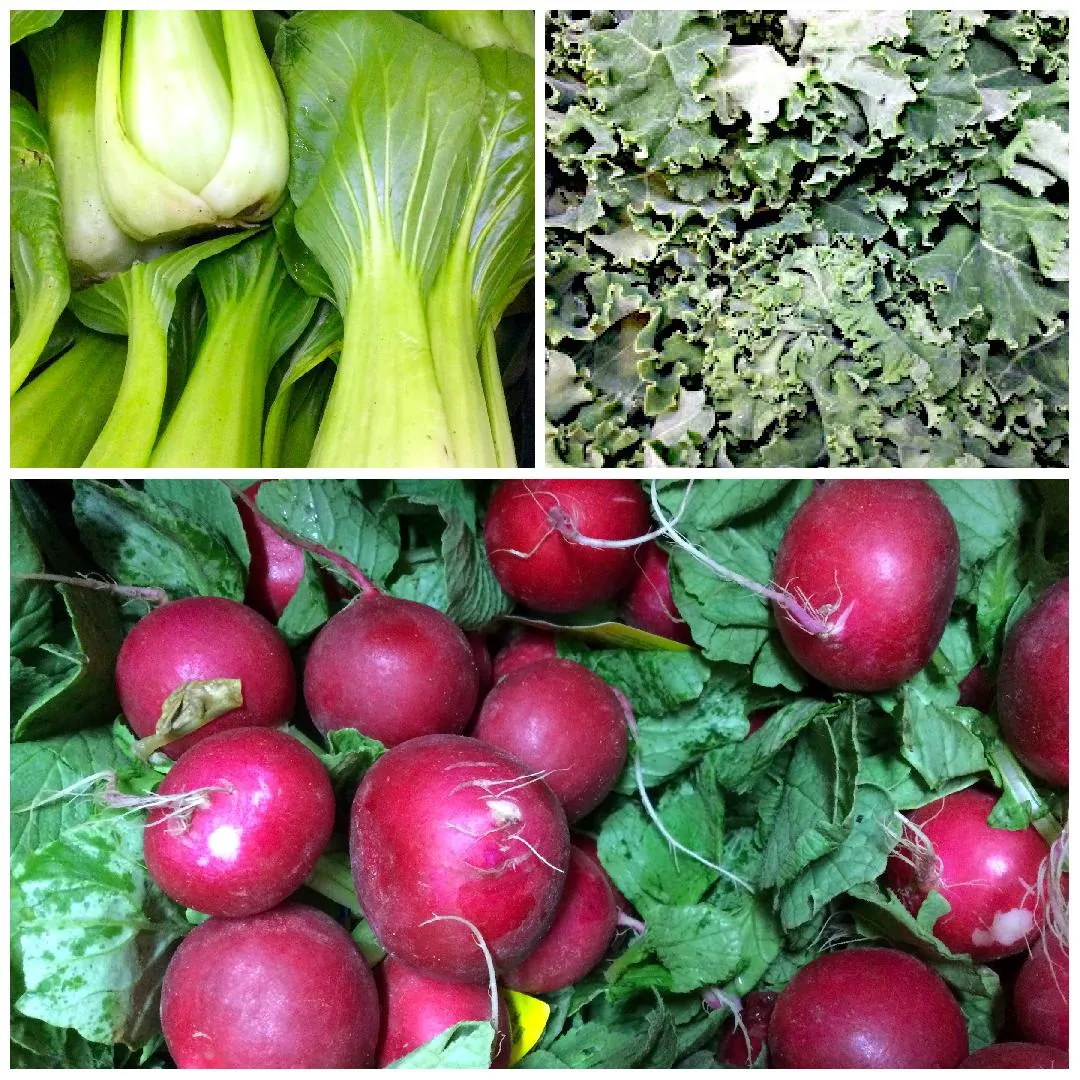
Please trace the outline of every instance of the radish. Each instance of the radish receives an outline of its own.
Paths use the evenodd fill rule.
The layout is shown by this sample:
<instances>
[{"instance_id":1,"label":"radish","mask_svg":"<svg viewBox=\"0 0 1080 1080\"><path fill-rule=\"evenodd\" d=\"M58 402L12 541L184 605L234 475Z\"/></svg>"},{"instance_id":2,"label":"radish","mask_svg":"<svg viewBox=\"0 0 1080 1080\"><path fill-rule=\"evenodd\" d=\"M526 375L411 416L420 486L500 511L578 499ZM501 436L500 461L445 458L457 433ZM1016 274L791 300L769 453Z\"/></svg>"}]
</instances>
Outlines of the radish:
<instances>
[{"instance_id":1,"label":"radish","mask_svg":"<svg viewBox=\"0 0 1080 1080\"><path fill-rule=\"evenodd\" d=\"M617 908L620 914L620 924L627 925L621 921L624 917L633 918L634 908L616 887L599 858L596 838L582 833L577 833L572 836L572 845L583 854L592 860L603 873L615 899Z\"/></svg>"},{"instance_id":2,"label":"radish","mask_svg":"<svg viewBox=\"0 0 1080 1080\"><path fill-rule=\"evenodd\" d=\"M506 480L497 487L487 510L484 539L491 568L504 591L518 602L539 611L561 613L577 611L613 599L630 581L635 573L634 548L650 527L648 508L641 487L632 480L583 479ZM601 541L601 546L590 546L589 540ZM608 546L610 541L619 542L620 546Z\"/></svg>"},{"instance_id":3,"label":"radish","mask_svg":"<svg viewBox=\"0 0 1080 1080\"><path fill-rule=\"evenodd\" d=\"M478 675L478 687L477 700L481 702L490 690L494 680L492 658L488 648L486 635L477 631L469 631L464 634L469 643Z\"/></svg>"},{"instance_id":4,"label":"radish","mask_svg":"<svg viewBox=\"0 0 1080 1080\"><path fill-rule=\"evenodd\" d=\"M689 627L679 614L672 597L669 575L669 555L656 542L647 542L636 553L637 572L621 601L620 610L623 620L630 625L645 631L689 645L693 643Z\"/></svg>"},{"instance_id":5,"label":"radish","mask_svg":"<svg viewBox=\"0 0 1080 1080\"><path fill-rule=\"evenodd\" d=\"M347 932L329 916L308 906L288 904L264 913L235 919L212 918L194 929L177 949L166 971L161 994L161 1024L169 1052L180 1068L363 1068L372 1066L379 1032L379 1004L375 981Z\"/></svg>"},{"instance_id":6,"label":"radish","mask_svg":"<svg viewBox=\"0 0 1080 1080\"><path fill-rule=\"evenodd\" d=\"M427 976L388 955L374 970L382 1005L383 1023L376 1058L377 1067L383 1068L421 1046L457 1023L470 1020L491 1020L492 1009L488 988L478 984L442 981ZM505 1068L509 1066L510 1048L509 1020L505 1005L500 996L498 1014L498 1026L493 1045L492 1067Z\"/></svg>"},{"instance_id":7,"label":"radish","mask_svg":"<svg viewBox=\"0 0 1080 1080\"><path fill-rule=\"evenodd\" d=\"M1019 1029L1026 1039L1068 1051L1069 1041L1068 1023L1069 1019L1068 1001L1069 989L1068 951L1058 940L1044 935L1036 944L1017 977L1013 992L1014 1012Z\"/></svg>"},{"instance_id":8,"label":"radish","mask_svg":"<svg viewBox=\"0 0 1080 1080\"><path fill-rule=\"evenodd\" d=\"M555 635L548 631L524 627L516 630L511 638L494 657L493 666L494 680L497 682L516 669L541 660L553 659L557 657L557 647Z\"/></svg>"},{"instance_id":9,"label":"radish","mask_svg":"<svg viewBox=\"0 0 1080 1080\"><path fill-rule=\"evenodd\" d=\"M436 735L409 740L381 756L363 778L352 806L350 839L352 871L360 903L379 942L393 955L430 976L476 982L488 979L485 953L462 919L478 932L499 971L517 964L533 949L551 924L565 879L570 847L565 815L557 799L536 772L504 752L464 736Z\"/></svg>"},{"instance_id":10,"label":"radish","mask_svg":"<svg viewBox=\"0 0 1080 1080\"><path fill-rule=\"evenodd\" d=\"M260 515L255 513L249 504L254 502L263 482L259 481L243 490L244 498L237 499L236 503L248 543L250 555L245 602L269 619L277 622L294 595L305 573L304 549L287 540Z\"/></svg>"},{"instance_id":11,"label":"radish","mask_svg":"<svg viewBox=\"0 0 1080 1080\"><path fill-rule=\"evenodd\" d=\"M963 1013L945 982L923 962L901 951L885 948L860 948L823 954L798 971L776 1001L768 1026L768 1053L771 1068L824 1069L857 1068L955 1068L968 1054L968 1038Z\"/></svg>"},{"instance_id":12,"label":"radish","mask_svg":"<svg viewBox=\"0 0 1080 1080\"><path fill-rule=\"evenodd\" d=\"M959 542L953 519L937 494L921 480L833 480L814 490L794 515L785 532L774 564L773 577L777 587L798 598L822 624L820 632L810 633L774 600L773 607L780 633L794 660L813 676L834 689L869 692L892 688L926 667L942 636L955 594L959 563Z\"/></svg>"},{"instance_id":13,"label":"radish","mask_svg":"<svg viewBox=\"0 0 1080 1080\"><path fill-rule=\"evenodd\" d=\"M335 811L334 796L329 777L316 756L290 735L277 730L252 728L225 731L200 741L171 769L158 788L157 799L194 794L198 802L176 799L149 811L144 834L144 857L151 876L173 900L197 911L216 916L242 916L271 909L293 893L309 875L331 835Z\"/></svg>"},{"instance_id":14,"label":"radish","mask_svg":"<svg viewBox=\"0 0 1080 1080\"><path fill-rule=\"evenodd\" d=\"M1005 642L999 670L998 707L1000 724L1004 738L1021 762L1034 774L1052 785L1064 787L1068 782L1068 580L1064 579L1052 585L1012 627Z\"/></svg>"},{"instance_id":15,"label":"radish","mask_svg":"<svg viewBox=\"0 0 1080 1080\"><path fill-rule=\"evenodd\" d=\"M996 697L996 689L992 675L986 666L980 664L971 669L958 686L959 693L958 704L963 707L974 708L984 713L991 713Z\"/></svg>"},{"instance_id":16,"label":"radish","mask_svg":"<svg viewBox=\"0 0 1080 1080\"><path fill-rule=\"evenodd\" d=\"M351 727L389 747L428 734L456 734L464 731L474 713L479 691L479 675L472 648L464 633L449 618L428 605L387 596L371 588L330 619L315 637L306 660L303 683L304 697L313 722L321 732Z\"/></svg>"},{"instance_id":17,"label":"radish","mask_svg":"<svg viewBox=\"0 0 1080 1080\"><path fill-rule=\"evenodd\" d=\"M949 795L910 813L899 845L889 860L886 873L889 885L910 912L916 915L930 891L938 891L950 905L951 910L936 921L933 933L953 952L968 954L980 962L1021 953L1037 935L1040 912L1036 889L1041 863L1049 854L1049 846L1034 827L1018 830L993 829L986 821L996 802L994 795L971 788Z\"/></svg>"},{"instance_id":18,"label":"radish","mask_svg":"<svg viewBox=\"0 0 1080 1080\"><path fill-rule=\"evenodd\" d=\"M994 1044L975 1052L960 1063L959 1068L996 1069L1068 1069L1068 1054L1053 1047L1029 1043L1012 1042Z\"/></svg>"},{"instance_id":19,"label":"radish","mask_svg":"<svg viewBox=\"0 0 1080 1080\"><path fill-rule=\"evenodd\" d=\"M123 641L116 664L116 684L123 715L137 736L147 739L158 730L166 700L177 691L170 704L171 726L196 724L207 715L200 691L208 680L238 680L242 704L231 708L187 735L160 747L174 760L202 740L224 730L245 727L275 727L285 724L293 714L296 694L295 674L288 648L278 632L265 618L243 604L221 597L196 597L167 602L142 618Z\"/></svg>"},{"instance_id":20,"label":"radish","mask_svg":"<svg viewBox=\"0 0 1080 1080\"><path fill-rule=\"evenodd\" d=\"M617 927L618 909L614 893L602 868L576 847L572 847L565 885L552 924L540 942L522 962L505 973L504 981L511 989L530 994L551 993L572 985L582 979L600 963L612 941Z\"/></svg>"},{"instance_id":21,"label":"radish","mask_svg":"<svg viewBox=\"0 0 1080 1080\"><path fill-rule=\"evenodd\" d=\"M493 689L482 706L473 734L477 739L514 755L533 771L540 773L562 804L570 823L577 820L596 807L612 789L625 763L628 743L626 718L621 703L609 685L582 665L569 660L551 659L528 665L507 675Z\"/></svg>"},{"instance_id":22,"label":"radish","mask_svg":"<svg viewBox=\"0 0 1080 1080\"><path fill-rule=\"evenodd\" d=\"M725 1022L721 1029L717 1051L717 1059L723 1065L741 1068L750 1068L759 1058L767 1043L768 1025L778 994L766 991L753 991L743 998L738 1018L733 1017Z\"/></svg>"}]
</instances>

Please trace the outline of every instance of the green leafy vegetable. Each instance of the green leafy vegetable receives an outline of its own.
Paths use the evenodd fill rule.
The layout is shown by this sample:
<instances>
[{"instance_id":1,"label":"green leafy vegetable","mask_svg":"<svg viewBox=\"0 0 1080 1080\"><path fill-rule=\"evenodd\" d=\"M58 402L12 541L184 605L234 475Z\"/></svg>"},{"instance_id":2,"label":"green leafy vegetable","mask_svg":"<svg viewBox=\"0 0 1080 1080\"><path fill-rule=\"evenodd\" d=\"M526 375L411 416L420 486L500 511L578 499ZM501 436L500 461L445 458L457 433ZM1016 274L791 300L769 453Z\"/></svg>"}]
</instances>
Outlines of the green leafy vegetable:
<instances>
[{"instance_id":1,"label":"green leafy vegetable","mask_svg":"<svg viewBox=\"0 0 1080 1080\"><path fill-rule=\"evenodd\" d=\"M547 378L548 454L553 464L811 466L1059 466L1067 463L1068 347L1067 17L1061 12L558 12L548 18Z\"/></svg>"}]
</instances>

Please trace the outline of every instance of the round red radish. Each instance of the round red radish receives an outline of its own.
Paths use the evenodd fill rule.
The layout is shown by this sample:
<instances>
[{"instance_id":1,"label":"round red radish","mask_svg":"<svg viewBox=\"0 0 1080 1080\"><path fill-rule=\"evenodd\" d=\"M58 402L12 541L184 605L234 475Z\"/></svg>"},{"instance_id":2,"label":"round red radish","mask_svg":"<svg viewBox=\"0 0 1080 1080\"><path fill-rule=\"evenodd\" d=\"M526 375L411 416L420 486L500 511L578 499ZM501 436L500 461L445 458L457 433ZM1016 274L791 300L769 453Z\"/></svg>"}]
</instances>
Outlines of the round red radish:
<instances>
[{"instance_id":1,"label":"round red radish","mask_svg":"<svg viewBox=\"0 0 1080 1080\"><path fill-rule=\"evenodd\" d=\"M778 996L775 992L757 991L748 993L743 999L738 1025L733 1018L727 1020L721 1030L717 1051L717 1058L721 1064L741 1068L750 1068L759 1059L766 1044L769 1021Z\"/></svg>"},{"instance_id":2,"label":"round red radish","mask_svg":"<svg viewBox=\"0 0 1080 1080\"><path fill-rule=\"evenodd\" d=\"M1068 580L1064 579L1052 585L1012 627L1004 645L998 676L998 708L1000 724L1005 740L1027 769L1050 784L1064 787L1068 782Z\"/></svg>"},{"instance_id":3,"label":"round red radish","mask_svg":"<svg viewBox=\"0 0 1080 1080\"><path fill-rule=\"evenodd\" d=\"M174 760L205 738L222 731L242 727L276 727L285 724L292 716L296 695L295 673L287 645L274 627L258 613L238 602L218 597L197 597L171 601L150 612L135 625L122 644L116 664L116 684L123 714L137 737L144 738L155 733L165 699L185 682L224 679L240 679L243 705L213 720L190 735L164 746L164 752Z\"/></svg>"},{"instance_id":4,"label":"round red radish","mask_svg":"<svg viewBox=\"0 0 1080 1080\"><path fill-rule=\"evenodd\" d=\"M890 1068L955 1068L968 1054L968 1038L963 1013L945 982L923 962L896 949L862 948L821 955L800 970L778 997L768 1026L768 1053L771 1068L805 1069Z\"/></svg>"},{"instance_id":5,"label":"round red radish","mask_svg":"<svg viewBox=\"0 0 1080 1080\"><path fill-rule=\"evenodd\" d=\"M791 615L773 603L779 632L796 662L813 676L834 689L870 692L893 688L925 667L942 637L955 593L959 563L959 543L954 522L938 495L922 480L833 480L814 490L791 519L780 546L772 574L775 585L805 602L828 622L828 630L814 635L796 624Z\"/></svg>"},{"instance_id":6,"label":"round red radish","mask_svg":"<svg viewBox=\"0 0 1080 1080\"><path fill-rule=\"evenodd\" d=\"M573 846L592 860L599 869L604 873L616 902L617 909L621 913L632 917L634 913L633 907L617 888L599 859L597 839L586 834L577 833L572 836Z\"/></svg>"},{"instance_id":7,"label":"round red radish","mask_svg":"<svg viewBox=\"0 0 1080 1080\"><path fill-rule=\"evenodd\" d=\"M204 791L198 806L178 815L170 806L150 810L144 832L144 857L151 876L173 900L197 911L216 916L242 916L271 909L292 894L309 875L329 839L334 821L334 794L326 771L316 756L293 737L279 730L250 728L225 731L201 741L180 759L158 787L158 795L169 796Z\"/></svg>"},{"instance_id":8,"label":"round red radish","mask_svg":"<svg viewBox=\"0 0 1080 1080\"><path fill-rule=\"evenodd\" d=\"M496 489L487 511L484 539L489 560L499 584L514 600L539 611L560 613L577 611L613 599L630 581L635 572L634 547L599 548L568 538L564 533L574 531L585 538L604 541L627 541L648 533L650 524L647 502L636 481L595 479L505 480Z\"/></svg>"},{"instance_id":9,"label":"round red radish","mask_svg":"<svg viewBox=\"0 0 1080 1080\"><path fill-rule=\"evenodd\" d=\"M968 954L981 962L1021 953L1038 933L1039 911L1035 889L1041 862L1050 853L1047 843L1032 826L1020 831L993 828L986 822L996 802L994 795L972 788L949 795L910 813L902 842L887 863L887 882L909 911L916 915L931 890L940 893L952 908L934 924L934 934L953 952Z\"/></svg>"},{"instance_id":10,"label":"round red radish","mask_svg":"<svg viewBox=\"0 0 1080 1080\"><path fill-rule=\"evenodd\" d=\"M549 930L525 960L505 973L505 982L511 989L530 994L551 993L572 985L583 978L601 962L615 934L618 915L616 900L605 873L594 860L573 846L565 886Z\"/></svg>"},{"instance_id":11,"label":"round red radish","mask_svg":"<svg viewBox=\"0 0 1080 1080\"><path fill-rule=\"evenodd\" d=\"M378 996L374 980L348 933L329 916L311 907L288 903L265 913L233 919L211 918L193 930L177 949L166 971L161 994L161 1024L169 1052L180 1068L249 1069L274 1068L367 1068L373 1064L380 1023Z\"/></svg>"},{"instance_id":12,"label":"round red radish","mask_svg":"<svg viewBox=\"0 0 1080 1080\"><path fill-rule=\"evenodd\" d=\"M958 686L959 693L958 704L963 707L974 708L984 713L988 713L992 710L996 695L996 689L993 678L986 666L980 664L971 669Z\"/></svg>"},{"instance_id":13,"label":"round red radish","mask_svg":"<svg viewBox=\"0 0 1080 1080\"><path fill-rule=\"evenodd\" d=\"M549 927L564 883L570 847L565 815L556 797L523 763L500 750L463 736L438 735L409 740L383 755L366 774L357 791L351 814L351 863L359 900L375 935L388 952L431 976L478 983L487 979L485 959L470 929L457 920L464 919L480 932L499 971L515 965L531 951Z\"/></svg>"},{"instance_id":14,"label":"round red radish","mask_svg":"<svg viewBox=\"0 0 1080 1080\"><path fill-rule=\"evenodd\" d=\"M469 643L477 669L478 677L478 701L483 699L490 690L494 680L492 658L488 648L486 635L476 630L464 633Z\"/></svg>"},{"instance_id":15,"label":"round red radish","mask_svg":"<svg viewBox=\"0 0 1080 1080\"><path fill-rule=\"evenodd\" d=\"M544 779L561 802L571 823L595 808L612 789L625 763L628 743L626 714L608 683L578 663L557 658L532 664L512 672L496 685L483 703L473 733L475 738L502 749L524 762L531 771L544 774Z\"/></svg>"},{"instance_id":16,"label":"round red radish","mask_svg":"<svg viewBox=\"0 0 1080 1080\"><path fill-rule=\"evenodd\" d=\"M351 727L389 747L423 735L462 732L473 715L478 698L479 676L472 648L464 633L447 616L427 605L378 594L362 595L327 622L313 641L306 660L303 684L304 696L312 720L321 732Z\"/></svg>"},{"instance_id":17,"label":"round red radish","mask_svg":"<svg viewBox=\"0 0 1080 1080\"><path fill-rule=\"evenodd\" d=\"M382 1006L383 1022L376 1058L377 1067L385 1068L461 1021L491 1021L492 1008L489 989L485 985L438 980L425 975L389 955L374 969ZM492 1067L508 1068L510 1055L510 1039L509 1020L505 1005L500 996L498 1032L494 1034Z\"/></svg>"},{"instance_id":18,"label":"round red radish","mask_svg":"<svg viewBox=\"0 0 1080 1080\"><path fill-rule=\"evenodd\" d=\"M747 737L754 734L761 728L771 715L776 712L776 708L767 708L752 711L748 717L749 727Z\"/></svg>"},{"instance_id":19,"label":"round red radish","mask_svg":"<svg viewBox=\"0 0 1080 1080\"><path fill-rule=\"evenodd\" d=\"M245 602L269 619L278 621L305 575L305 563L303 549L280 536L267 522L254 513L243 499L237 499L236 503L248 543L250 557ZM245 489L244 493L253 503L263 481L259 481Z\"/></svg>"},{"instance_id":20,"label":"round red radish","mask_svg":"<svg viewBox=\"0 0 1080 1080\"><path fill-rule=\"evenodd\" d=\"M690 645L693 641L688 624L681 617L674 603L670 586L668 553L655 542L649 542L636 551L637 572L621 602L621 613L625 622L644 631Z\"/></svg>"},{"instance_id":21,"label":"round red radish","mask_svg":"<svg viewBox=\"0 0 1080 1080\"><path fill-rule=\"evenodd\" d=\"M1036 944L1017 977L1013 992L1014 1012L1018 1027L1026 1039L1065 1050L1069 1048L1069 987L1068 952L1057 940L1044 935Z\"/></svg>"},{"instance_id":22,"label":"round red radish","mask_svg":"<svg viewBox=\"0 0 1080 1080\"><path fill-rule=\"evenodd\" d=\"M1010 1042L994 1044L975 1052L960 1063L960 1068L990 1069L1068 1069L1068 1054L1053 1047L1029 1043Z\"/></svg>"},{"instance_id":23,"label":"round red radish","mask_svg":"<svg viewBox=\"0 0 1080 1080\"><path fill-rule=\"evenodd\" d=\"M557 658L557 647L555 635L548 631L525 627L521 627L515 631L508 643L502 647L493 659L493 678L497 682L514 670L542 660Z\"/></svg>"}]
</instances>

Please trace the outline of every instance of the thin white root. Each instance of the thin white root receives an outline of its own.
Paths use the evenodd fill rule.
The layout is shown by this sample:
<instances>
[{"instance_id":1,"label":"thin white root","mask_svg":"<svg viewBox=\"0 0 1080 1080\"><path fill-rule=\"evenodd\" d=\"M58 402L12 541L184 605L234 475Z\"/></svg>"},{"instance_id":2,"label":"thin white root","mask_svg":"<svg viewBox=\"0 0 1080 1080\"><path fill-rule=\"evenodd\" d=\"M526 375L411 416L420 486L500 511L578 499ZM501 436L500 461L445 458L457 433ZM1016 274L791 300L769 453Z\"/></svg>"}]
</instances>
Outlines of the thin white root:
<instances>
[{"instance_id":1,"label":"thin white root","mask_svg":"<svg viewBox=\"0 0 1080 1080\"><path fill-rule=\"evenodd\" d=\"M883 828L887 835L895 841L895 846L891 856L916 871L917 879L922 886L932 885L940 880L943 868L940 858L936 855L931 841L924 831L897 810L894 815L901 823L901 831L897 833L884 822Z\"/></svg>"},{"instance_id":2,"label":"thin white root","mask_svg":"<svg viewBox=\"0 0 1080 1080\"><path fill-rule=\"evenodd\" d=\"M93 796L104 806L120 810L125 814L161 809L169 811L147 826L173 823L183 830L196 810L209 808L211 794L231 790L226 787L211 786L171 795L150 794L131 795L118 790L116 772L105 770L81 779L61 790L44 797L38 797L26 806L17 808L16 812L28 812L63 799Z\"/></svg>"},{"instance_id":3,"label":"thin white root","mask_svg":"<svg viewBox=\"0 0 1080 1080\"><path fill-rule=\"evenodd\" d=\"M491 1011L491 1023L496 1037L501 1038L501 1033L499 1029L499 994L495 969L491 953L479 929L471 922L459 916L453 915L440 915L436 914L420 924L421 928L435 922L448 921L456 922L463 925L469 930L481 951L483 955L488 974ZM494 1047L493 1057L497 1056L502 1045Z\"/></svg>"},{"instance_id":4,"label":"thin white root","mask_svg":"<svg viewBox=\"0 0 1080 1080\"><path fill-rule=\"evenodd\" d=\"M621 910L617 914L617 926L629 929L637 936L639 937L645 934L647 930L646 924Z\"/></svg>"},{"instance_id":5,"label":"thin white root","mask_svg":"<svg viewBox=\"0 0 1080 1080\"><path fill-rule=\"evenodd\" d=\"M711 1012L726 1010L730 1012L735 1028L740 1034L744 1042L748 1061L752 1060L752 1047L748 1031L742 1018L742 1001L738 996L728 994L718 987L713 987L702 992L702 1001L705 1008Z\"/></svg>"},{"instance_id":6,"label":"thin white root","mask_svg":"<svg viewBox=\"0 0 1080 1080\"><path fill-rule=\"evenodd\" d=\"M508 838L512 841L517 841L524 845L537 859L557 873L562 874L566 872L545 858L535 847L519 834L514 834Z\"/></svg>"},{"instance_id":7,"label":"thin white root","mask_svg":"<svg viewBox=\"0 0 1080 1080\"><path fill-rule=\"evenodd\" d=\"M723 580L735 584L752 592L766 602L772 601L782 608L796 625L812 636L824 636L835 631L836 627L800 601L788 591L774 584L764 585L721 565L679 533L675 528L677 517L668 518L659 502L655 479L651 484L650 492L653 514L661 524L662 534ZM829 615L834 612L830 605Z\"/></svg>"},{"instance_id":8,"label":"thin white root","mask_svg":"<svg viewBox=\"0 0 1080 1080\"><path fill-rule=\"evenodd\" d=\"M1043 912L1044 932L1054 939L1063 949L1068 950L1069 942L1068 917L1068 902L1062 885L1068 862L1068 824L1066 823L1060 834L1051 845L1049 852L1040 865L1036 886L1036 899Z\"/></svg>"},{"instance_id":9,"label":"thin white root","mask_svg":"<svg viewBox=\"0 0 1080 1080\"><path fill-rule=\"evenodd\" d=\"M721 866L706 859L674 838L664 825L657 811L650 800L644 781L639 752L634 752L634 769L635 779L641 801L648 816L661 834L672 848L682 852L696 861L719 874L726 879L752 893L753 889L746 881Z\"/></svg>"}]
</instances>

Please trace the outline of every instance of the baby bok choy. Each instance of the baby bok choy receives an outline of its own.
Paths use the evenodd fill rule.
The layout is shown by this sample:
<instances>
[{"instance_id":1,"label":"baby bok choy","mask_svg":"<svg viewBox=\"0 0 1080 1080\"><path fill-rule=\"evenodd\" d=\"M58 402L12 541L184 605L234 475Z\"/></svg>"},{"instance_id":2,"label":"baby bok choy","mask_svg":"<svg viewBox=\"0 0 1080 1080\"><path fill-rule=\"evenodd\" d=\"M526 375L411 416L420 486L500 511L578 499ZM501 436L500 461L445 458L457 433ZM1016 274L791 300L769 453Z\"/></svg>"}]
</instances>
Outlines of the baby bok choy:
<instances>
[{"instance_id":1,"label":"baby bok choy","mask_svg":"<svg viewBox=\"0 0 1080 1080\"><path fill-rule=\"evenodd\" d=\"M515 49L488 47L472 51L397 13L378 11L321 11L296 14L279 31L273 62L285 92L293 144L289 192L296 209L291 224L327 274L344 321L344 344L309 462L310 466L492 466L513 464L513 447L492 335L500 316L532 272L533 109L532 60Z\"/></svg>"},{"instance_id":2,"label":"baby bok choy","mask_svg":"<svg viewBox=\"0 0 1080 1080\"><path fill-rule=\"evenodd\" d=\"M264 231L232 250L202 262L195 270L207 306L207 325L193 367L178 402L151 456L150 466L211 467L226 461L237 467L258 467L261 463L265 389L270 369L310 323L318 299L303 292L289 277L271 231Z\"/></svg>"},{"instance_id":3,"label":"baby bok choy","mask_svg":"<svg viewBox=\"0 0 1080 1080\"><path fill-rule=\"evenodd\" d=\"M102 191L112 216L126 234L140 240L186 235L222 226L258 223L271 215L283 198L289 163L288 138L283 100L251 11L168 11L109 11L105 16L96 87L96 140Z\"/></svg>"}]
</instances>

